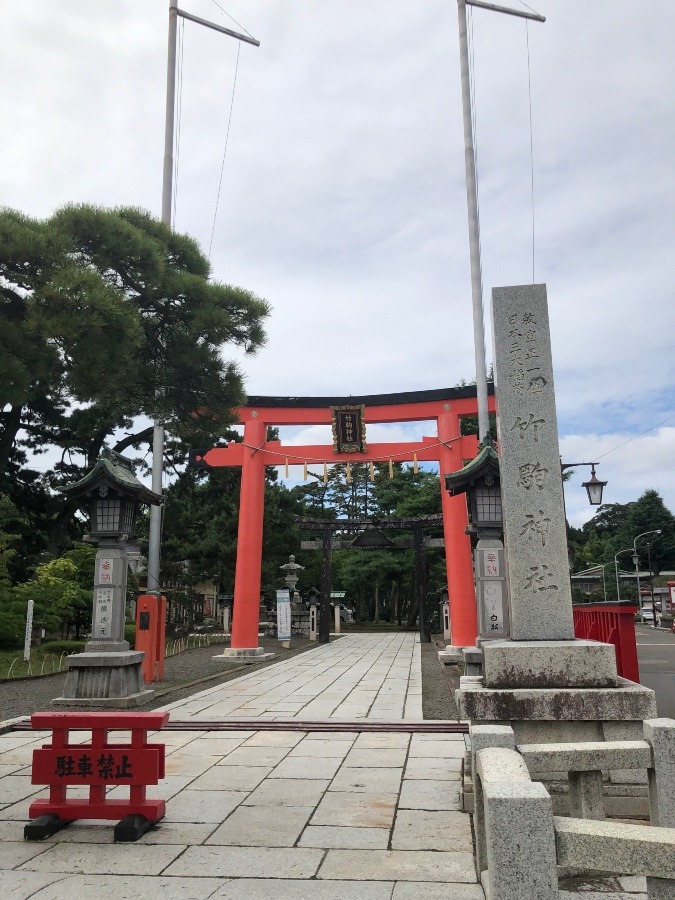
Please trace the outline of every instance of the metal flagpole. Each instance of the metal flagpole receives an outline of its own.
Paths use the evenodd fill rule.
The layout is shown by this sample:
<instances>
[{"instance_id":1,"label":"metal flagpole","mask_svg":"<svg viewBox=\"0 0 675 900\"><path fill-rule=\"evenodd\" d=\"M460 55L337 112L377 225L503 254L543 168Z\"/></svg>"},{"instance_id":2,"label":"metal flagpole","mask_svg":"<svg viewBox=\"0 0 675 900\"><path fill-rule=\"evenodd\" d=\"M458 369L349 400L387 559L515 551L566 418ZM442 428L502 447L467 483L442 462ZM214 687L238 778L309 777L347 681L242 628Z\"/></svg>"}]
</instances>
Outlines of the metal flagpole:
<instances>
[{"instance_id":1,"label":"metal flagpole","mask_svg":"<svg viewBox=\"0 0 675 900\"><path fill-rule=\"evenodd\" d=\"M178 16L255 46L260 46L259 41L253 38L192 15L178 8L178 0L169 0L169 21L165 126L165 143L163 169L161 221L171 228L173 177L173 164L176 65L177 21ZM150 510L147 587L148 592L159 592L160 553L162 512L161 507L152 505ZM164 421L154 420L153 431L152 489L157 495L162 493L164 431Z\"/></svg>"},{"instance_id":2,"label":"metal flagpole","mask_svg":"<svg viewBox=\"0 0 675 900\"><path fill-rule=\"evenodd\" d=\"M543 22L545 18L537 14L507 8L477 0L458 0L459 38L466 181L472 297L478 415L479 441L483 441L489 434L489 427L483 298L477 192L469 72L466 5L472 5L507 14Z\"/></svg>"}]
</instances>

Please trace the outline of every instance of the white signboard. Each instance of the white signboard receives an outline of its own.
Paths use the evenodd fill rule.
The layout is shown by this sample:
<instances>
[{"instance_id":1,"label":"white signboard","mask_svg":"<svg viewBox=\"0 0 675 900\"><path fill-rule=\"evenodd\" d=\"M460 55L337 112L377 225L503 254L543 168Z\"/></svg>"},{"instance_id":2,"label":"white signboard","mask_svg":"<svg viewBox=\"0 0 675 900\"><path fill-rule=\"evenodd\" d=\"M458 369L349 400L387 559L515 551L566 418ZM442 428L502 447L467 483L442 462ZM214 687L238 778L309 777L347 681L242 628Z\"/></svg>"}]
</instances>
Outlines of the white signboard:
<instances>
[{"instance_id":1,"label":"white signboard","mask_svg":"<svg viewBox=\"0 0 675 900\"><path fill-rule=\"evenodd\" d=\"M24 651L24 660L30 661L31 644L33 620L34 601L29 599L27 607L27 612Z\"/></svg>"},{"instance_id":2,"label":"white signboard","mask_svg":"<svg viewBox=\"0 0 675 900\"><path fill-rule=\"evenodd\" d=\"M94 638L111 638L111 633L113 602L113 587L109 588L97 588L95 594Z\"/></svg>"},{"instance_id":3,"label":"white signboard","mask_svg":"<svg viewBox=\"0 0 675 900\"><path fill-rule=\"evenodd\" d=\"M279 641L290 641L291 637L291 614L290 591L287 589L278 589L277 592L277 637Z\"/></svg>"},{"instance_id":4,"label":"white signboard","mask_svg":"<svg viewBox=\"0 0 675 900\"><path fill-rule=\"evenodd\" d=\"M504 632L503 596L504 582L500 580L483 582L483 593L485 624L485 631L487 635L494 634L501 636Z\"/></svg>"}]
</instances>

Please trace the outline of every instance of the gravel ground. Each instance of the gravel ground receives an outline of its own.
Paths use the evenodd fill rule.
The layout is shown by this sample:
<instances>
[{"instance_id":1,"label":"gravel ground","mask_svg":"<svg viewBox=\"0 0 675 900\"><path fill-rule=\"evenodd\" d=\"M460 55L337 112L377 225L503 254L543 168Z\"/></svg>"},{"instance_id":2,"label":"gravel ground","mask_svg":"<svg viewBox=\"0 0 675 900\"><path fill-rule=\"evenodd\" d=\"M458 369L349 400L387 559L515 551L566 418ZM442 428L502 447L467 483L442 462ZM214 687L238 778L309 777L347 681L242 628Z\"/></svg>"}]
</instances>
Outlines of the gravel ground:
<instances>
[{"instance_id":1,"label":"gravel ground","mask_svg":"<svg viewBox=\"0 0 675 900\"><path fill-rule=\"evenodd\" d=\"M292 649L280 648L276 639L261 638L260 644L277 654L274 660L246 666L225 664L212 658L221 651L222 645L214 644L210 646L189 650L165 659L165 680L154 685L155 696L152 702L143 706L142 710L151 710L198 692L206 688L220 684L275 662L316 647L316 642L294 638ZM54 709L64 711L70 708L64 704L52 705L53 698L61 696L65 680L65 673L37 678L0 681L0 722L30 715L33 711ZM441 639L435 639L429 644L421 644L421 658L423 695L423 713L425 719L451 719L457 716L453 693L458 684L459 675L455 667L445 667L438 660L437 651L445 645Z\"/></svg>"}]
</instances>

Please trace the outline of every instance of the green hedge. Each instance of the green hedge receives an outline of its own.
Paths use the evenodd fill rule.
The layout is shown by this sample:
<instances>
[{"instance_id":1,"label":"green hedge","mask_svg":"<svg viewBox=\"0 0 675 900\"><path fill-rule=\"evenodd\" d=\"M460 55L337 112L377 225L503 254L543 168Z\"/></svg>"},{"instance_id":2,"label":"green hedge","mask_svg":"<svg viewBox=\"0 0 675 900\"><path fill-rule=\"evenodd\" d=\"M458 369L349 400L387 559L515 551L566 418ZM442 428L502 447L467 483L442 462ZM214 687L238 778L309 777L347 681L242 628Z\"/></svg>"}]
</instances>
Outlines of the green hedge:
<instances>
[{"instance_id":1,"label":"green hedge","mask_svg":"<svg viewBox=\"0 0 675 900\"><path fill-rule=\"evenodd\" d=\"M51 653L59 655L65 652L70 653L78 653L83 651L85 646L85 641L77 640L58 640L45 642L40 645L39 649L45 653Z\"/></svg>"}]
</instances>

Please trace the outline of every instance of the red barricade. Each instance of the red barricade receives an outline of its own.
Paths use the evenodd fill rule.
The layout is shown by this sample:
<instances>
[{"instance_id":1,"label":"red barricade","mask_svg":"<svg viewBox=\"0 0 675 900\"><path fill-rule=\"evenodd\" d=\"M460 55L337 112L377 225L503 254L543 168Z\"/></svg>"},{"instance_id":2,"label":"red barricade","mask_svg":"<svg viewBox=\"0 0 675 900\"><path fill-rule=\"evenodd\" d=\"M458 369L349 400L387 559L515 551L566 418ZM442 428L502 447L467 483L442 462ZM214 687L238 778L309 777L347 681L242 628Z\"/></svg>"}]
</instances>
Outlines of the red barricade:
<instances>
[{"instance_id":1,"label":"red barricade","mask_svg":"<svg viewBox=\"0 0 675 900\"><path fill-rule=\"evenodd\" d=\"M147 743L147 732L161 729L169 719L169 712L36 712L31 717L32 728L40 730L52 729L52 741L33 751L32 783L50 785L49 799L37 799L29 806L29 817L37 820L26 825L24 835L29 840L42 839L75 819L122 819L115 830L115 840L134 840L165 815L165 801L146 799L146 786L158 783L165 773L165 745ZM91 730L91 742L72 744L68 741L70 730ZM129 798L107 799L106 790L119 785L129 786ZM89 798L67 798L67 789L75 785L89 787ZM109 730L131 732L129 743L111 743L108 739Z\"/></svg>"},{"instance_id":2,"label":"red barricade","mask_svg":"<svg viewBox=\"0 0 675 900\"><path fill-rule=\"evenodd\" d=\"M594 640L613 644L615 649L618 674L624 678L639 683L639 672L635 628L636 605L612 602L608 603L578 604L573 605L574 629L576 638Z\"/></svg>"}]
</instances>

